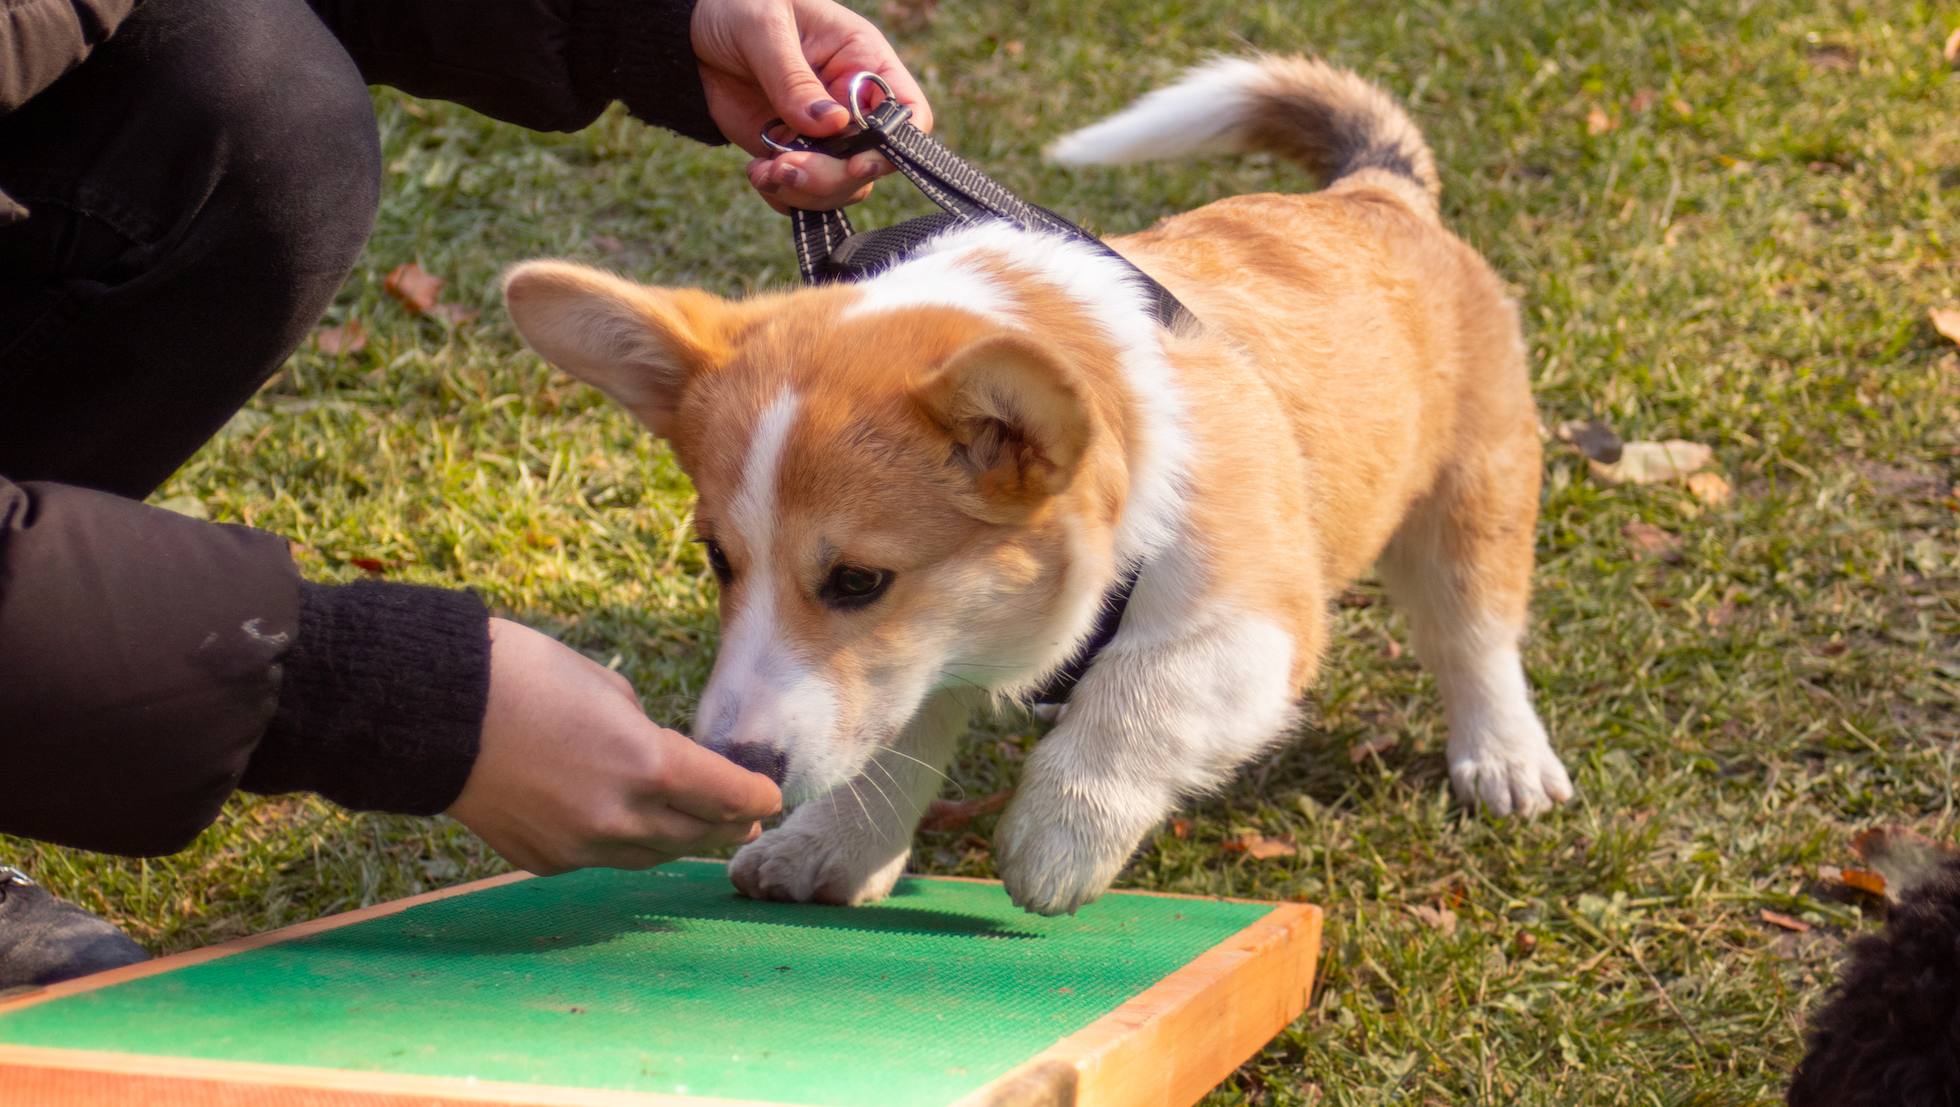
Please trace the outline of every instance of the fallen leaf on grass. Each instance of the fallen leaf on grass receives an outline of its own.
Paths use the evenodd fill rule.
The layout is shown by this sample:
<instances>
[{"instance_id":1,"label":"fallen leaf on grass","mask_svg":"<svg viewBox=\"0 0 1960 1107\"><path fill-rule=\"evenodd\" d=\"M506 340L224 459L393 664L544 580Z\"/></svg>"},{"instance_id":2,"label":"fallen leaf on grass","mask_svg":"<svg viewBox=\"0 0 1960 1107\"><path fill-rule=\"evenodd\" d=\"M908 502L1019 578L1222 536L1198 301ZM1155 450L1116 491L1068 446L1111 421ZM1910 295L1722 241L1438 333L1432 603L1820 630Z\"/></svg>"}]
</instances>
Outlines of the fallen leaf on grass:
<instances>
[{"instance_id":1,"label":"fallen leaf on grass","mask_svg":"<svg viewBox=\"0 0 1960 1107\"><path fill-rule=\"evenodd\" d=\"M383 574L386 570L386 563L379 559L363 557L353 557L347 559L347 563L351 564L371 574Z\"/></svg>"},{"instance_id":2,"label":"fallen leaf on grass","mask_svg":"<svg viewBox=\"0 0 1960 1107\"><path fill-rule=\"evenodd\" d=\"M1635 113L1643 113L1653 106L1658 98L1658 93L1651 89L1643 88L1637 90L1629 102L1629 109Z\"/></svg>"},{"instance_id":3,"label":"fallen leaf on grass","mask_svg":"<svg viewBox=\"0 0 1960 1107\"><path fill-rule=\"evenodd\" d=\"M1872 871L1860 869L1844 869L1839 876L1844 885L1882 897L1886 894L1886 881L1883 875Z\"/></svg>"},{"instance_id":4,"label":"fallen leaf on grass","mask_svg":"<svg viewBox=\"0 0 1960 1107\"><path fill-rule=\"evenodd\" d=\"M1618 460L1611 464L1589 459L1590 470L1595 477L1608 485L1661 483L1685 478L1689 474L1706 466L1713 459L1713 449L1708 446L1683 440L1675 439L1662 442L1633 441L1625 443Z\"/></svg>"},{"instance_id":5,"label":"fallen leaf on grass","mask_svg":"<svg viewBox=\"0 0 1960 1107\"><path fill-rule=\"evenodd\" d=\"M925 814L918 826L919 831L951 831L965 828L979 815L999 809L1013 794L1012 789L976 799L958 801L936 798L931 801Z\"/></svg>"},{"instance_id":6,"label":"fallen leaf on grass","mask_svg":"<svg viewBox=\"0 0 1960 1107\"><path fill-rule=\"evenodd\" d=\"M1402 656L1403 650L1398 641L1393 636L1388 636L1385 643L1380 652L1382 659L1389 661L1397 660Z\"/></svg>"},{"instance_id":7,"label":"fallen leaf on grass","mask_svg":"<svg viewBox=\"0 0 1960 1107\"><path fill-rule=\"evenodd\" d=\"M1669 105L1677 114L1684 118L1692 116L1694 110L1691 104L1681 99L1672 99Z\"/></svg>"},{"instance_id":8,"label":"fallen leaf on grass","mask_svg":"<svg viewBox=\"0 0 1960 1107\"><path fill-rule=\"evenodd\" d=\"M1737 601L1740 591L1732 591L1707 615L1707 622L1711 627L1718 628L1727 626L1735 622L1739 614Z\"/></svg>"},{"instance_id":9,"label":"fallen leaf on grass","mask_svg":"<svg viewBox=\"0 0 1960 1107\"><path fill-rule=\"evenodd\" d=\"M1617 121L1613 119L1600 107L1594 107L1589 112L1586 120L1588 134L1595 136L1605 133L1617 127Z\"/></svg>"},{"instance_id":10,"label":"fallen leaf on grass","mask_svg":"<svg viewBox=\"0 0 1960 1107\"><path fill-rule=\"evenodd\" d=\"M1358 764L1373 754L1378 754L1397 745L1400 737L1392 733L1382 733L1364 739L1350 747L1348 754L1352 763Z\"/></svg>"},{"instance_id":11,"label":"fallen leaf on grass","mask_svg":"<svg viewBox=\"0 0 1960 1107\"><path fill-rule=\"evenodd\" d=\"M474 322L481 316L479 310L460 305L437 303L427 309L427 313L443 320L454 326L463 326Z\"/></svg>"},{"instance_id":12,"label":"fallen leaf on grass","mask_svg":"<svg viewBox=\"0 0 1960 1107\"><path fill-rule=\"evenodd\" d=\"M1940 334L1953 341L1960 342L1960 309L1946 308L1928 308L1928 314L1933 324Z\"/></svg>"},{"instance_id":13,"label":"fallen leaf on grass","mask_svg":"<svg viewBox=\"0 0 1960 1107\"><path fill-rule=\"evenodd\" d=\"M1942 51L1944 59L1950 64L1960 64L1960 28L1956 28L1946 40Z\"/></svg>"},{"instance_id":14,"label":"fallen leaf on grass","mask_svg":"<svg viewBox=\"0 0 1960 1107\"><path fill-rule=\"evenodd\" d=\"M1703 502L1712 506L1717 506L1726 502L1732 497L1732 488L1728 481L1719 474L1711 472L1699 472L1690 475L1686 481L1690 493Z\"/></svg>"},{"instance_id":15,"label":"fallen leaf on grass","mask_svg":"<svg viewBox=\"0 0 1960 1107\"><path fill-rule=\"evenodd\" d=\"M1194 828L1193 820L1181 818L1174 818L1169 821L1169 828L1174 837L1181 840L1188 839Z\"/></svg>"},{"instance_id":16,"label":"fallen leaf on grass","mask_svg":"<svg viewBox=\"0 0 1960 1107\"><path fill-rule=\"evenodd\" d=\"M907 34L925 29L934 19L938 0L884 0L879 9L879 15L896 33Z\"/></svg>"},{"instance_id":17,"label":"fallen leaf on grass","mask_svg":"<svg viewBox=\"0 0 1960 1107\"><path fill-rule=\"evenodd\" d=\"M1810 931L1811 925L1794 917L1764 908L1758 912L1763 921L1777 927L1787 930L1800 933Z\"/></svg>"},{"instance_id":18,"label":"fallen leaf on grass","mask_svg":"<svg viewBox=\"0 0 1960 1107\"><path fill-rule=\"evenodd\" d=\"M621 252L625 248L622 240L613 236L601 234L592 234L590 238L591 243L603 252L609 254Z\"/></svg>"},{"instance_id":19,"label":"fallen leaf on grass","mask_svg":"<svg viewBox=\"0 0 1960 1107\"><path fill-rule=\"evenodd\" d=\"M1555 433L1558 439L1572 446L1590 460L1610 465L1620 460L1624 445L1622 439L1608 424L1596 420L1588 422L1573 420L1561 424Z\"/></svg>"},{"instance_id":20,"label":"fallen leaf on grass","mask_svg":"<svg viewBox=\"0 0 1960 1107\"><path fill-rule=\"evenodd\" d=\"M1890 902L1895 903L1939 869L1945 862L1960 856L1953 846L1933 840L1901 826L1891 825L1866 830L1852 839L1851 848L1881 879L1880 891ZM1851 884L1853 870L1845 870L1845 882Z\"/></svg>"},{"instance_id":21,"label":"fallen leaf on grass","mask_svg":"<svg viewBox=\"0 0 1960 1107\"><path fill-rule=\"evenodd\" d=\"M363 349L368 342L364 325L359 320L351 320L338 326L317 329L312 336L312 344L319 352L330 355L352 355Z\"/></svg>"},{"instance_id":22,"label":"fallen leaf on grass","mask_svg":"<svg viewBox=\"0 0 1960 1107\"><path fill-rule=\"evenodd\" d=\"M1228 852L1241 852L1253 858L1262 860L1296 855L1298 851L1293 839L1285 836L1269 837L1250 830L1222 843L1222 848Z\"/></svg>"},{"instance_id":23,"label":"fallen leaf on grass","mask_svg":"<svg viewBox=\"0 0 1960 1107\"><path fill-rule=\"evenodd\" d=\"M1631 522L1622 527L1622 532L1633 548L1635 558L1654 556L1665 562L1678 563L1683 560L1682 541L1679 537L1655 525L1642 522Z\"/></svg>"},{"instance_id":24,"label":"fallen leaf on grass","mask_svg":"<svg viewBox=\"0 0 1960 1107\"><path fill-rule=\"evenodd\" d=\"M1424 905L1411 905L1407 908L1419 921L1447 936L1454 935L1457 926L1458 918L1454 912L1444 908L1437 908Z\"/></svg>"},{"instance_id":25,"label":"fallen leaf on grass","mask_svg":"<svg viewBox=\"0 0 1960 1107\"><path fill-rule=\"evenodd\" d=\"M426 272L414 261L397 266L384 277L383 290L412 314L424 313L434 306L445 283L443 279Z\"/></svg>"}]
</instances>

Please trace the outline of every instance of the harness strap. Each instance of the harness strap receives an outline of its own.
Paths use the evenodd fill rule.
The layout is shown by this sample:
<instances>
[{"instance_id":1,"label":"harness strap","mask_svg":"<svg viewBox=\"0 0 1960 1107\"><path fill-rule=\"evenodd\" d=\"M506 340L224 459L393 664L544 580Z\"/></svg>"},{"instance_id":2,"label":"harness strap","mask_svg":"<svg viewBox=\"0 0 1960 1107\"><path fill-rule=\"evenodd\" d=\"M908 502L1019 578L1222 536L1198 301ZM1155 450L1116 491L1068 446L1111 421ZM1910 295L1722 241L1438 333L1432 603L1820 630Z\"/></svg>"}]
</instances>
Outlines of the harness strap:
<instances>
[{"instance_id":1,"label":"harness strap","mask_svg":"<svg viewBox=\"0 0 1960 1107\"><path fill-rule=\"evenodd\" d=\"M792 235L803 277L808 285L859 279L896 261L927 238L950 225L1000 219L1027 230L1068 237L1123 265L1153 297L1156 317L1162 325L1180 331L1197 327L1196 317L1161 284L1078 225L1049 210L1021 199L909 122L912 109L899 102L883 79L865 72L853 78L849 94L857 131L824 139L793 138L787 143L776 142L768 133L780 120L765 128L762 139L774 152L813 151L842 159L875 148L951 217L952 223L937 222L921 229L918 219L860 237L842 211L792 210ZM876 83L886 94L879 107L867 113L857 109L859 92L865 82ZM861 237L891 236L862 244L840 256L839 249Z\"/></svg>"}]
</instances>

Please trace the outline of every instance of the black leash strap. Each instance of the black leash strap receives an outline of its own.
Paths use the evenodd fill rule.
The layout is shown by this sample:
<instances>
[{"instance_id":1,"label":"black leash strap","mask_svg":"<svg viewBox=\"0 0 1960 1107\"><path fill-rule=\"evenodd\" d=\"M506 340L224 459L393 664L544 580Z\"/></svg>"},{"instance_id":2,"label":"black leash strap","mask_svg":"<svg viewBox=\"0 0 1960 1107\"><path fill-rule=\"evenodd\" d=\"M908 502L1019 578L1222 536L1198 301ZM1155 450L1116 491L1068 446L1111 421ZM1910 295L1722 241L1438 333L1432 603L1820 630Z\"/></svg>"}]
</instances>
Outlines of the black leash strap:
<instances>
[{"instance_id":1,"label":"black leash strap","mask_svg":"<svg viewBox=\"0 0 1960 1107\"><path fill-rule=\"evenodd\" d=\"M1159 322L1177 331L1196 326L1195 317L1166 288L1077 225L1051 211L1020 199L910 123L911 109L899 102L883 79L869 72L853 77L849 91L856 131L825 139L792 138L787 144L775 141L768 133L780 120L764 129L763 141L774 152L813 151L842 159L875 148L947 214L927 217L858 235L842 211L792 210L792 235L803 277L808 284L856 280L896 262L927 239L953 226L997 218L1027 230L1068 237L1122 263L1153 296ZM877 84L886 98L868 114L858 107L864 84Z\"/></svg>"}]
</instances>

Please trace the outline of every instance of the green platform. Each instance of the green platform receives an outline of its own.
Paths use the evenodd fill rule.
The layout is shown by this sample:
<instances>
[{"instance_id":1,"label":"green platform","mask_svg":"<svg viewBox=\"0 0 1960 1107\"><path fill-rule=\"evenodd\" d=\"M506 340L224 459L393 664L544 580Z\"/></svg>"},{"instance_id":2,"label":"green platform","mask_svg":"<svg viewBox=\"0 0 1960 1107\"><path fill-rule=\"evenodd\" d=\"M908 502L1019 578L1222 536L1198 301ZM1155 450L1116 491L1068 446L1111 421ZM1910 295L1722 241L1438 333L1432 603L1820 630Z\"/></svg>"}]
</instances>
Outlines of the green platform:
<instances>
[{"instance_id":1,"label":"green platform","mask_svg":"<svg viewBox=\"0 0 1960 1107\"><path fill-rule=\"evenodd\" d=\"M720 864L682 861L644 874L596 870L509 884L153 976L31 1006L0 1017L0 1043L806 1104L941 1107L1093 1021L1266 914L1269 905L1111 894L1070 918L1042 919L1016 909L995 884L903 879L890 899L872 907L838 908L759 903L735 895Z\"/></svg>"}]
</instances>

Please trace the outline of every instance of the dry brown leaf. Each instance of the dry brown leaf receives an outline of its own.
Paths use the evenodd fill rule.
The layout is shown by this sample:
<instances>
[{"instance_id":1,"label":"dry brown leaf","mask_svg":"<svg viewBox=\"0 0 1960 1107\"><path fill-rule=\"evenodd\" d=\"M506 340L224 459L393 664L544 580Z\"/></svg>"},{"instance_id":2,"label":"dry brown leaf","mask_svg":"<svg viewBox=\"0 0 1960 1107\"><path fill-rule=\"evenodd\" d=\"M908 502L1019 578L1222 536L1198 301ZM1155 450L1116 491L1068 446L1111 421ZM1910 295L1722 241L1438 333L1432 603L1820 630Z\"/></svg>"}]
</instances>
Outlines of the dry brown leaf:
<instances>
[{"instance_id":1,"label":"dry brown leaf","mask_svg":"<svg viewBox=\"0 0 1960 1107\"><path fill-rule=\"evenodd\" d=\"M1194 828L1193 820L1181 818L1172 818L1169 822L1169 828L1176 839L1184 840L1189 838Z\"/></svg>"},{"instance_id":2,"label":"dry brown leaf","mask_svg":"<svg viewBox=\"0 0 1960 1107\"><path fill-rule=\"evenodd\" d=\"M1946 39L1942 52L1945 59L1949 64L1960 64L1960 28L1956 28Z\"/></svg>"},{"instance_id":3,"label":"dry brown leaf","mask_svg":"<svg viewBox=\"0 0 1960 1107\"><path fill-rule=\"evenodd\" d=\"M1588 135L1596 136L1607 132L1617 127L1617 122L1609 116L1605 110L1599 107L1594 107L1589 112L1586 118Z\"/></svg>"},{"instance_id":4,"label":"dry brown leaf","mask_svg":"<svg viewBox=\"0 0 1960 1107\"><path fill-rule=\"evenodd\" d=\"M312 336L313 345L319 352L330 355L351 355L363 350L368 341L365 329L360 320L351 320L338 326L317 329Z\"/></svg>"},{"instance_id":5,"label":"dry brown leaf","mask_svg":"<svg viewBox=\"0 0 1960 1107\"><path fill-rule=\"evenodd\" d=\"M1624 444L1619 435L1607 424L1598 420L1587 422L1573 420L1561 424L1555 433L1558 439L1572 446L1590 460L1610 465L1619 461L1622 455Z\"/></svg>"},{"instance_id":6,"label":"dry brown leaf","mask_svg":"<svg viewBox=\"0 0 1960 1107\"><path fill-rule=\"evenodd\" d=\"M1713 506L1725 503L1732 497L1732 487L1726 479L1714 472L1699 472L1690 475L1687 479L1687 485L1690 492L1696 499Z\"/></svg>"},{"instance_id":7,"label":"dry brown leaf","mask_svg":"<svg viewBox=\"0 0 1960 1107\"><path fill-rule=\"evenodd\" d=\"M1651 484L1683 479L1689 474L1706 466L1713 458L1712 447L1677 439L1660 442L1633 441L1625 443L1619 459L1610 465L1594 460L1589 461L1590 470L1596 478L1609 485L1627 484Z\"/></svg>"},{"instance_id":8,"label":"dry brown leaf","mask_svg":"<svg viewBox=\"0 0 1960 1107\"><path fill-rule=\"evenodd\" d=\"M1637 90L1629 102L1629 109L1636 113L1643 113L1653 106L1658 99L1658 93L1651 89L1643 88Z\"/></svg>"},{"instance_id":9,"label":"dry brown leaf","mask_svg":"<svg viewBox=\"0 0 1960 1107\"><path fill-rule=\"evenodd\" d=\"M462 326L475 322L480 316L480 310L453 304L436 303L427 309L428 314L444 320L453 326Z\"/></svg>"},{"instance_id":10,"label":"dry brown leaf","mask_svg":"<svg viewBox=\"0 0 1960 1107\"><path fill-rule=\"evenodd\" d=\"M1670 101L1669 106L1680 116L1684 118L1692 116L1694 108L1687 102L1678 98Z\"/></svg>"},{"instance_id":11,"label":"dry brown leaf","mask_svg":"<svg viewBox=\"0 0 1960 1107\"><path fill-rule=\"evenodd\" d=\"M1379 653L1383 660L1392 661L1399 659L1403 653L1403 649L1397 640L1390 635Z\"/></svg>"},{"instance_id":12,"label":"dry brown leaf","mask_svg":"<svg viewBox=\"0 0 1960 1107\"><path fill-rule=\"evenodd\" d=\"M346 559L348 563L357 567L368 573L379 575L385 573L387 567L385 562L379 559L364 557L354 557Z\"/></svg>"},{"instance_id":13,"label":"dry brown leaf","mask_svg":"<svg viewBox=\"0 0 1960 1107\"><path fill-rule=\"evenodd\" d=\"M1780 928L1799 933L1810 931L1811 925L1792 916L1767 909L1760 909L1759 914L1763 921Z\"/></svg>"},{"instance_id":14,"label":"dry brown leaf","mask_svg":"<svg viewBox=\"0 0 1960 1107\"><path fill-rule=\"evenodd\" d=\"M979 815L999 809L1013 794L1011 789L980 798L959 801L936 798L931 801L925 814L918 825L920 831L949 831L964 829Z\"/></svg>"},{"instance_id":15,"label":"dry brown leaf","mask_svg":"<svg viewBox=\"0 0 1960 1107\"><path fill-rule=\"evenodd\" d=\"M1359 764L1371 755L1378 754L1397 745L1400 737L1392 733L1382 733L1364 739L1350 747L1348 754L1352 763Z\"/></svg>"},{"instance_id":16,"label":"dry brown leaf","mask_svg":"<svg viewBox=\"0 0 1960 1107\"><path fill-rule=\"evenodd\" d=\"M1897 903L1908 892L1934 873L1947 861L1960 856L1953 846L1933 840L1901 826L1889 825L1866 830L1852 839L1852 849L1882 880L1880 890L1890 902ZM1846 870L1845 881L1850 884L1852 870Z\"/></svg>"},{"instance_id":17,"label":"dry brown leaf","mask_svg":"<svg viewBox=\"0 0 1960 1107\"><path fill-rule=\"evenodd\" d=\"M1622 532L1633 548L1635 558L1654 556L1667 563L1677 563L1682 560L1682 540L1677 536L1655 525L1642 522L1631 522L1622 527Z\"/></svg>"},{"instance_id":18,"label":"dry brown leaf","mask_svg":"<svg viewBox=\"0 0 1960 1107\"><path fill-rule=\"evenodd\" d=\"M397 266L384 279L384 291L399 302L412 314L420 314L429 310L436 302L445 283L442 279L426 272L414 261Z\"/></svg>"},{"instance_id":19,"label":"dry brown leaf","mask_svg":"<svg viewBox=\"0 0 1960 1107\"><path fill-rule=\"evenodd\" d=\"M938 0L884 0L879 9L879 16L895 33L908 34L925 29L934 20Z\"/></svg>"},{"instance_id":20,"label":"dry brown leaf","mask_svg":"<svg viewBox=\"0 0 1960 1107\"><path fill-rule=\"evenodd\" d=\"M1841 879L1846 886L1880 896L1886 895L1886 881L1883 875L1869 870L1850 868L1842 870Z\"/></svg>"},{"instance_id":21,"label":"dry brown leaf","mask_svg":"<svg viewBox=\"0 0 1960 1107\"><path fill-rule=\"evenodd\" d=\"M1419 921L1447 936L1454 935L1457 926L1458 918L1454 912L1446 908L1439 908L1422 905L1410 905L1408 909Z\"/></svg>"},{"instance_id":22,"label":"dry brown leaf","mask_svg":"<svg viewBox=\"0 0 1960 1107\"><path fill-rule=\"evenodd\" d=\"M1928 313L1933 324L1940 334L1953 341L1960 342L1960 309L1944 308L1929 308Z\"/></svg>"},{"instance_id":23,"label":"dry brown leaf","mask_svg":"<svg viewBox=\"0 0 1960 1107\"><path fill-rule=\"evenodd\" d=\"M1253 831L1245 831L1223 843L1222 848L1228 852L1241 852L1252 858L1262 860L1296 855L1298 850L1292 839L1287 836L1268 837Z\"/></svg>"}]
</instances>

